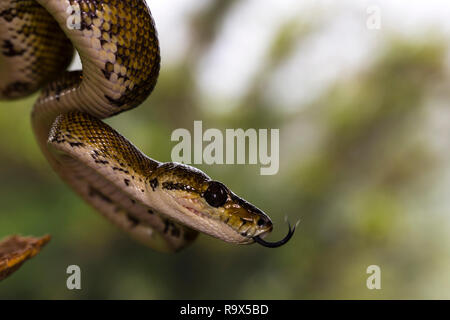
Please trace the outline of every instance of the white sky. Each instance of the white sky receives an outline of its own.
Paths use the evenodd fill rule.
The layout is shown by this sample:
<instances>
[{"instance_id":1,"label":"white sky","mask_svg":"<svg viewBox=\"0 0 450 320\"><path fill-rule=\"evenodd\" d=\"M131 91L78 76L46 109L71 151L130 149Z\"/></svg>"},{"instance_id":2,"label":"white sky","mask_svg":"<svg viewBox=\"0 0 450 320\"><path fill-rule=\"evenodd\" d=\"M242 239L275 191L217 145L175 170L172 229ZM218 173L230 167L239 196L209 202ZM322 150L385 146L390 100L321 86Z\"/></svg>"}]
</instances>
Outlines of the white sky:
<instances>
[{"instance_id":1,"label":"white sky","mask_svg":"<svg viewBox=\"0 0 450 320\"><path fill-rule=\"evenodd\" d=\"M424 34L433 29L450 38L450 3L446 0L341 0L337 1L325 0L239 0L222 27L219 38L197 67L199 86L211 104L227 101L231 107L246 90L255 73L264 63L264 56L276 29L290 19L321 19L321 28L315 32L314 36L299 43L297 52L274 76L273 81L267 86L267 95L278 107L295 108L313 99L340 77L347 76L372 60L385 37L393 31L409 36ZM184 55L188 47L189 39L189 30L186 24L190 16L212 0L147 0L155 19L160 37L163 67L178 62ZM368 16L366 11L369 6L378 6L381 11L381 31L367 30L366 23ZM79 61L75 61L73 68L80 68Z\"/></svg>"},{"instance_id":2,"label":"white sky","mask_svg":"<svg viewBox=\"0 0 450 320\"><path fill-rule=\"evenodd\" d=\"M228 101L230 106L245 92L254 74L264 63L264 56L276 29L290 19L321 19L323 26L314 36L299 43L297 53L274 76L274 80L268 85L267 95L275 103L290 109L313 99L340 77L349 75L370 62L385 37L393 31L412 37L426 33L432 28L450 38L450 3L445 0L424 1L420 0L380 0L376 1L346 0L333 1L329 0L240 0L236 5L222 27L219 38L198 66L200 88L210 100L208 105ZM207 0L150 0L149 4L157 21L161 40L163 58L167 63L174 62L183 55L186 48L186 12L191 13L209 2ZM371 6L378 6L381 11L381 31L367 30L366 23L368 16L366 9Z\"/></svg>"}]
</instances>

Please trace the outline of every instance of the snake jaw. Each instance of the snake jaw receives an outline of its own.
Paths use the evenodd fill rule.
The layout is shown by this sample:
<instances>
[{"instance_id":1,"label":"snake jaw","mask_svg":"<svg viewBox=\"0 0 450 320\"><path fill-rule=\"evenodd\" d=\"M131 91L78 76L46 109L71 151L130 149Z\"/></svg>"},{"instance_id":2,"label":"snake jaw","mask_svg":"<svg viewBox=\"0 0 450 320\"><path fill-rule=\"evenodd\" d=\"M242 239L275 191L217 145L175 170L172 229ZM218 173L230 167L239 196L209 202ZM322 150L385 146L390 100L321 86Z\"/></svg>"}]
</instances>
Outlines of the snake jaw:
<instances>
[{"instance_id":1,"label":"snake jaw","mask_svg":"<svg viewBox=\"0 0 450 320\"><path fill-rule=\"evenodd\" d=\"M176 190L164 190L163 193L167 203L170 203L170 210L171 218L177 220L195 230L202 232L230 243L243 243L248 241L228 225L224 224L214 212L204 204L203 198L193 198L192 195L184 191ZM166 211L168 216L170 211Z\"/></svg>"},{"instance_id":2,"label":"snake jaw","mask_svg":"<svg viewBox=\"0 0 450 320\"><path fill-rule=\"evenodd\" d=\"M163 198L166 206L158 210L168 217L188 226L193 229L207 234L227 242L241 244L250 244L255 242L253 237L264 235L271 232L273 227L271 220L264 212L235 194L221 183L213 180L200 170L184 164L174 163L164 163L159 165L151 175L146 178L148 191L153 202Z\"/></svg>"},{"instance_id":3,"label":"snake jaw","mask_svg":"<svg viewBox=\"0 0 450 320\"><path fill-rule=\"evenodd\" d=\"M194 225L188 225L192 228L230 243L247 244L254 243L254 237L258 236L262 236L272 231L273 226L269 217L260 210L247 202L228 190L228 195L224 205L216 208L210 205L204 197L204 193L198 191L195 187L191 185L187 187L183 185L182 179L172 179L179 182L175 188L175 183L171 182L169 188L162 187L162 191L172 203L172 209L179 212L179 216L190 217L188 221L195 221ZM189 223L185 221L181 223Z\"/></svg>"},{"instance_id":4,"label":"snake jaw","mask_svg":"<svg viewBox=\"0 0 450 320\"><path fill-rule=\"evenodd\" d=\"M178 198L177 202L187 210L188 210L194 214L202 218L210 218L209 215L194 208L194 206L198 206L196 207L199 208L200 204L198 200L194 198L185 197L182 197Z\"/></svg>"}]
</instances>

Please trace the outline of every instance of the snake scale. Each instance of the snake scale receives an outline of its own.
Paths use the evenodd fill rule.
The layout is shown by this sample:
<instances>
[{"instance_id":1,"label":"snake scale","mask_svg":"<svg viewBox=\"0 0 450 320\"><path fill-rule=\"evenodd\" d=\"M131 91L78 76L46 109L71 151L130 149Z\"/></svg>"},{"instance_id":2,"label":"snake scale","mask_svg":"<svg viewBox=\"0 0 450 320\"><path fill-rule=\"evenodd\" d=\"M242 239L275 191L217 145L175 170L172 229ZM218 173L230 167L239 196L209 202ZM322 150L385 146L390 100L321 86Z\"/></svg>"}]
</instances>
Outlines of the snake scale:
<instances>
[{"instance_id":1,"label":"snake scale","mask_svg":"<svg viewBox=\"0 0 450 320\"><path fill-rule=\"evenodd\" d=\"M262 239L274 229L270 218L259 209L236 195L223 184L213 180L197 168L177 163L161 163L149 158L102 120L138 106L149 96L156 84L160 67L159 43L154 21L145 0L0 0L0 99L17 99L42 90L32 110L32 126L40 148L54 170L79 195L108 219L139 241L158 251L175 252L189 245L201 232L230 243L248 244L257 242L266 247L277 247L287 243L296 228L289 227L289 232L280 242L268 242ZM82 71L66 71L73 57L74 49L78 51L82 64ZM72 28L68 21L77 21L73 14L78 14L78 23Z\"/></svg>"}]
</instances>

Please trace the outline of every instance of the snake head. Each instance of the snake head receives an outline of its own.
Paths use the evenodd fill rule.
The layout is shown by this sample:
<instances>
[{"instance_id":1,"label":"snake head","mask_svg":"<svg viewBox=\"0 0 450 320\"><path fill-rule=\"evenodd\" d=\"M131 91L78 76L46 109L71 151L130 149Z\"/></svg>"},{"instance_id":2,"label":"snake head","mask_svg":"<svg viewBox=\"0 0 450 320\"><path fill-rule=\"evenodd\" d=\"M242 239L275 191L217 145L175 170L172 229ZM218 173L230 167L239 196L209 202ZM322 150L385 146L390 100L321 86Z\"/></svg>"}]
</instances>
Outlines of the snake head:
<instances>
[{"instance_id":1,"label":"snake head","mask_svg":"<svg viewBox=\"0 0 450 320\"><path fill-rule=\"evenodd\" d=\"M211 179L203 172L190 166L176 163L165 163L160 165L148 179L150 197L158 197L165 200L161 202L160 212L177 221L199 231L228 242L243 244L252 243L270 233L273 228L272 221L264 212L235 194L222 183ZM157 199L152 199L155 204Z\"/></svg>"}]
</instances>

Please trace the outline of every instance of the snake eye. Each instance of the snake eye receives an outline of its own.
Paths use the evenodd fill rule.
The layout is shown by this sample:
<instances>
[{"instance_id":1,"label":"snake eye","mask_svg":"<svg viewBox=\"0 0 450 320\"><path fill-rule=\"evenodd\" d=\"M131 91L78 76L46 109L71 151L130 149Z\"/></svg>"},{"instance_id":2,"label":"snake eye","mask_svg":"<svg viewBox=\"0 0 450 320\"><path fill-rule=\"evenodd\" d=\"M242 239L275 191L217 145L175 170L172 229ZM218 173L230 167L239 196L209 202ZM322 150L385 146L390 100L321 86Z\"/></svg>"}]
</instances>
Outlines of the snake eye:
<instances>
[{"instance_id":1,"label":"snake eye","mask_svg":"<svg viewBox=\"0 0 450 320\"><path fill-rule=\"evenodd\" d=\"M218 182L214 181L213 181L209 183L209 187L208 188L203 195L208 204L212 206L217 208L223 206L225 203L228 197L227 191L226 187L222 184Z\"/></svg>"}]
</instances>

